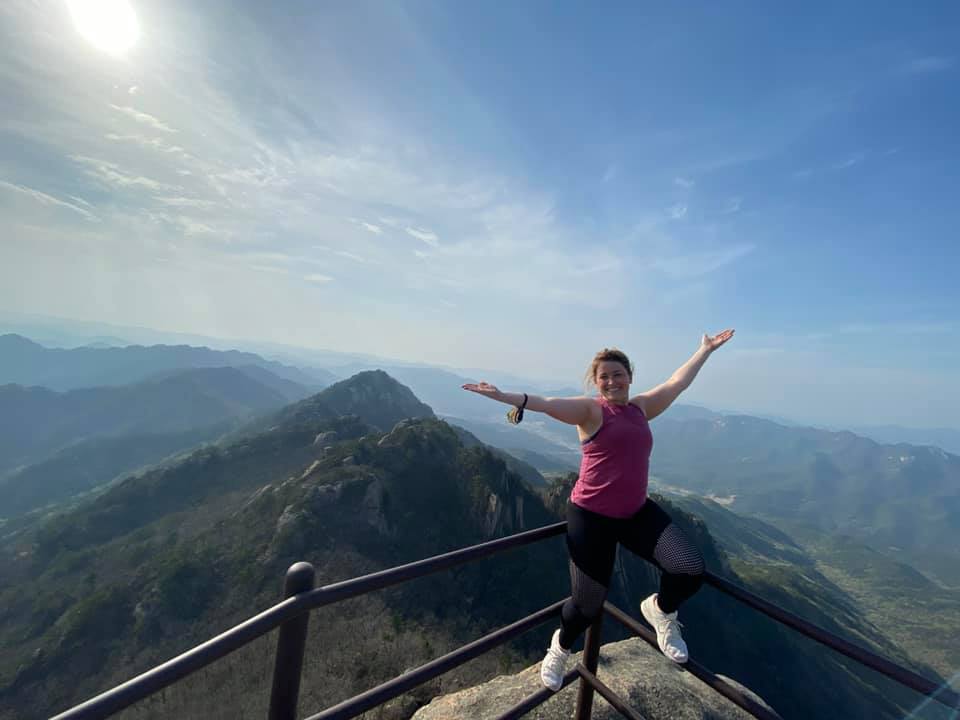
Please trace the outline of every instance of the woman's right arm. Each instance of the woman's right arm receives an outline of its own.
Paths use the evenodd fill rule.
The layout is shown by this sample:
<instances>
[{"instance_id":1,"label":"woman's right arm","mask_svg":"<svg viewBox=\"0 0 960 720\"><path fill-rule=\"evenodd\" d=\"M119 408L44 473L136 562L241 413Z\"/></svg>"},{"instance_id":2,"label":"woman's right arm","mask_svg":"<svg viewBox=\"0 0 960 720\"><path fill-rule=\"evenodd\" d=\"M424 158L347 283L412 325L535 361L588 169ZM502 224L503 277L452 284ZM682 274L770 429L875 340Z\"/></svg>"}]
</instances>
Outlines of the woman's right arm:
<instances>
[{"instance_id":1,"label":"woman's right arm","mask_svg":"<svg viewBox=\"0 0 960 720\"><path fill-rule=\"evenodd\" d=\"M584 397L562 398L547 398L528 394L527 399L526 410L544 413L555 419L568 424L582 426L587 424L590 418L591 411L595 403L590 398ZM477 384L466 384L461 387L466 390L477 393L494 400L518 407L523 404L524 393L507 393L499 391L496 387L488 383L482 382Z\"/></svg>"}]
</instances>

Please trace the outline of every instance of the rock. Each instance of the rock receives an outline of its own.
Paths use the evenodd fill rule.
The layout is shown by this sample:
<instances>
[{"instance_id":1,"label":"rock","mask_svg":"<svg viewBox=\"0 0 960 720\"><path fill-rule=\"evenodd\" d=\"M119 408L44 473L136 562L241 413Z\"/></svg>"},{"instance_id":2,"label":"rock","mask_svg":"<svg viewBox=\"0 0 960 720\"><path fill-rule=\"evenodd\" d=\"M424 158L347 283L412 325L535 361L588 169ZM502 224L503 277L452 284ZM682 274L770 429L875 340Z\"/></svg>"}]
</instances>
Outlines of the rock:
<instances>
[{"instance_id":1,"label":"rock","mask_svg":"<svg viewBox=\"0 0 960 720\"><path fill-rule=\"evenodd\" d=\"M598 677L647 720L750 720L751 716L688 672L675 665L639 638L604 645L601 650ZM480 720L500 715L528 696L542 688L539 676L539 662L515 675L497 677L487 683L450 694L437 697L413 715L413 720L446 720L453 717L462 720ZM579 682L576 681L524 716L533 720L566 720L574 715ZM613 720L623 717L601 697L595 693L591 720ZM572 668L580 658L579 652L570 659L568 667ZM747 691L755 700L768 707L762 699Z\"/></svg>"},{"instance_id":2,"label":"rock","mask_svg":"<svg viewBox=\"0 0 960 720\"><path fill-rule=\"evenodd\" d=\"M504 499L492 492L487 497L487 506L483 515L482 524L485 537L490 538L503 534L511 534L525 529L523 519L523 496L515 496L512 510L510 498Z\"/></svg>"},{"instance_id":3,"label":"rock","mask_svg":"<svg viewBox=\"0 0 960 720\"><path fill-rule=\"evenodd\" d=\"M299 481L303 481L307 479L316 469L320 464L320 460L314 460L311 464L300 476Z\"/></svg>"},{"instance_id":4,"label":"rock","mask_svg":"<svg viewBox=\"0 0 960 720\"><path fill-rule=\"evenodd\" d=\"M272 485L268 483L257 490L246 500L241 508L234 515L234 516L238 515L257 501L263 494L272 489Z\"/></svg>"},{"instance_id":5,"label":"rock","mask_svg":"<svg viewBox=\"0 0 960 720\"><path fill-rule=\"evenodd\" d=\"M347 466L351 466L356 464L355 458L352 456L348 456L342 461L342 465Z\"/></svg>"},{"instance_id":6,"label":"rock","mask_svg":"<svg viewBox=\"0 0 960 720\"><path fill-rule=\"evenodd\" d=\"M285 527L298 518L299 513L295 511L293 505L287 505L284 509L277 521L275 528L275 534L281 532Z\"/></svg>"},{"instance_id":7,"label":"rock","mask_svg":"<svg viewBox=\"0 0 960 720\"><path fill-rule=\"evenodd\" d=\"M318 434L314 440L313 445L322 445L323 443L327 443L336 442L338 439L338 434L334 431L327 431Z\"/></svg>"},{"instance_id":8,"label":"rock","mask_svg":"<svg viewBox=\"0 0 960 720\"><path fill-rule=\"evenodd\" d=\"M385 514L385 506L387 502L387 494L383 483L378 479L374 478L367 487L363 500L362 505L367 523L373 527L382 535L389 535L390 531Z\"/></svg>"},{"instance_id":9,"label":"rock","mask_svg":"<svg viewBox=\"0 0 960 720\"><path fill-rule=\"evenodd\" d=\"M410 418L399 421L390 431L378 441L377 446L381 447L395 443L401 431L405 428L415 424L417 420Z\"/></svg>"},{"instance_id":10,"label":"rock","mask_svg":"<svg viewBox=\"0 0 960 720\"><path fill-rule=\"evenodd\" d=\"M307 505L312 512L319 513L325 508L337 502L341 497L344 484L342 481L337 483L327 484L313 487L310 492L307 499Z\"/></svg>"}]
</instances>

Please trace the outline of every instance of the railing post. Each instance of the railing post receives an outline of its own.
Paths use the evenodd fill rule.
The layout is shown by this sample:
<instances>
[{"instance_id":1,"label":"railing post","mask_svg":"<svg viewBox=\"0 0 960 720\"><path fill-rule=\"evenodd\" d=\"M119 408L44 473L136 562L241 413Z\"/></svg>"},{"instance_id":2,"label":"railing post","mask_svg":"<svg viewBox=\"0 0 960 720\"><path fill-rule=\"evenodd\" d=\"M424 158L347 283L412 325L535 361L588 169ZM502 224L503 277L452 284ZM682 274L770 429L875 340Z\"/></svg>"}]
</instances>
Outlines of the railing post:
<instances>
[{"instance_id":1,"label":"railing post","mask_svg":"<svg viewBox=\"0 0 960 720\"><path fill-rule=\"evenodd\" d=\"M306 611L282 624L279 629L268 720L295 720L297 711L303 659L310 613ZM295 595L312 590L315 582L315 571L312 565L306 562L298 562L291 566L286 573L284 585L284 599L289 598Z\"/></svg>"},{"instance_id":2,"label":"railing post","mask_svg":"<svg viewBox=\"0 0 960 720\"><path fill-rule=\"evenodd\" d=\"M600 646L603 612L601 612L591 626L587 629L582 656L582 663L591 673L596 674L597 670ZM575 720L590 720L591 716L594 687L581 678L579 688L575 716Z\"/></svg>"}]
</instances>

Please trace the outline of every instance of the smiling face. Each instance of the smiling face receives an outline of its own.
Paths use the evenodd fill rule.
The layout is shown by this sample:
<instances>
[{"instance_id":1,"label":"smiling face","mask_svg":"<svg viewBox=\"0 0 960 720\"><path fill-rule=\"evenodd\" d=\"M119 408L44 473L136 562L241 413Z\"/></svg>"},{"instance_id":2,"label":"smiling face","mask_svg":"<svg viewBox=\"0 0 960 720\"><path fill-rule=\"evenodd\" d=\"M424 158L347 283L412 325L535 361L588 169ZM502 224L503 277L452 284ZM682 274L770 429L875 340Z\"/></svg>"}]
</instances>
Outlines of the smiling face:
<instances>
[{"instance_id":1,"label":"smiling face","mask_svg":"<svg viewBox=\"0 0 960 720\"><path fill-rule=\"evenodd\" d=\"M602 397L608 401L617 404L625 404L629 402L629 389L632 379L628 370L621 362L606 360L597 364L594 376L594 381Z\"/></svg>"}]
</instances>

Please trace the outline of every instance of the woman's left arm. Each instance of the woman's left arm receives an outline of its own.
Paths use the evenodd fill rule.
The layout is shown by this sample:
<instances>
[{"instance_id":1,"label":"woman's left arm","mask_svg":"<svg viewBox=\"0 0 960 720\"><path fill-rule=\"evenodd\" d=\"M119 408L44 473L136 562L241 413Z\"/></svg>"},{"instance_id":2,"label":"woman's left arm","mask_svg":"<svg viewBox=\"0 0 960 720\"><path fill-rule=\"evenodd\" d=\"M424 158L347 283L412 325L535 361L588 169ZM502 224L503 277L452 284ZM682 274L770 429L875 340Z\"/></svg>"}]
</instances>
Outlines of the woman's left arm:
<instances>
[{"instance_id":1,"label":"woman's left arm","mask_svg":"<svg viewBox=\"0 0 960 720\"><path fill-rule=\"evenodd\" d=\"M676 370L668 380L652 389L631 398L630 402L639 406L643 411L648 421L663 413L692 382L703 365L712 352L728 341L734 334L734 329L728 329L712 337L704 333L701 346L685 364Z\"/></svg>"}]
</instances>

